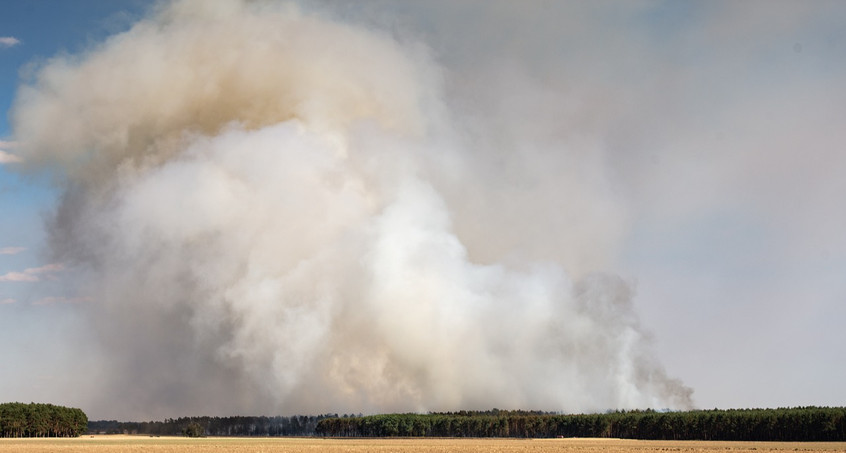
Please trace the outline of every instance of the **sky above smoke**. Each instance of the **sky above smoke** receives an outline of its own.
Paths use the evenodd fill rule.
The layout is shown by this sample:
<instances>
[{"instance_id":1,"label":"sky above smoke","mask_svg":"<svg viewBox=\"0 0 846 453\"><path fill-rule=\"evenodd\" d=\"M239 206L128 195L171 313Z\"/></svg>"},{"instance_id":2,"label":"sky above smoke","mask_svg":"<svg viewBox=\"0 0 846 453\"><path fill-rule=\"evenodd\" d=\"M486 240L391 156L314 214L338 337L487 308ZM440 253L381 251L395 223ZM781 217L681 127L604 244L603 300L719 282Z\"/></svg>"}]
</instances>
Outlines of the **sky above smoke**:
<instances>
[{"instance_id":1,"label":"sky above smoke","mask_svg":"<svg viewBox=\"0 0 846 453\"><path fill-rule=\"evenodd\" d=\"M0 129L0 319L2 347L19 367L0 376L0 398L81 406L94 418L148 419L197 414L286 414L516 408L577 412L622 408L759 407L842 404L846 309L846 214L842 118L846 7L839 3L605 2L307 2L176 1L154 5L132 2L92 14L102 22L77 44L23 52L30 40L26 32L0 28L0 58L16 62L14 84L2 79L10 121ZM38 25L39 13L13 11Z\"/></svg>"}]
</instances>

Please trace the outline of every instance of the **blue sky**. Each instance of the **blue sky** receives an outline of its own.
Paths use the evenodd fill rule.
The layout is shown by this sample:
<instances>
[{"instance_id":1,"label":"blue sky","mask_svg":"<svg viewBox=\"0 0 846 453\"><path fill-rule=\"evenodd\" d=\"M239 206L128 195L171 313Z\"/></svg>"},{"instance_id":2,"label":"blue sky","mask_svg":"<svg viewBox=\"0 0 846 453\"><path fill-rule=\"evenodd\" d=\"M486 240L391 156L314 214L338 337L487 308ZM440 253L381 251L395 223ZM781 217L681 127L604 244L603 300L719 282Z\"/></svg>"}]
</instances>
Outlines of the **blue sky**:
<instances>
[{"instance_id":1,"label":"blue sky","mask_svg":"<svg viewBox=\"0 0 846 453\"><path fill-rule=\"evenodd\" d=\"M846 134L841 124L846 110L846 10L843 2L650 2L575 4L491 2L484 4L365 2L357 7L331 1L303 4L303 10L326 10L348 22L422 40L443 69L441 82L462 126L498 132L477 142L490 147L509 168L501 174L530 176L524 192L538 199L557 191L582 189L568 180L574 165L597 171L585 177L588 195L608 205L610 219L541 244L525 241L524 255L543 261L572 250L590 257L604 271L619 274L636 288L634 306L667 373L693 388L696 407L762 407L845 404L846 304ZM52 258L45 226L63 194L43 171L23 171L19 162L0 163L0 352L22 365L0 378L0 400L40 401L85 405L97 390L89 386L77 396L67 397L62 369L98 365L97 354L74 357L76 346L95 353L100 346L88 333L83 306L89 296L77 292L73 265ZM81 55L146 16L149 1L5 1L0 8L0 149L17 156L18 140L9 121L18 86L56 55ZM531 230L550 237L574 224L549 212L549 226ZM123 411L96 405L94 418L156 413ZM481 262L498 254L470 240L465 245ZM533 164L507 158L509 139ZM478 173L499 171L496 163L483 163ZM549 157L572 152L577 158ZM491 194L507 193L494 186Z\"/></svg>"},{"instance_id":2,"label":"blue sky","mask_svg":"<svg viewBox=\"0 0 846 453\"><path fill-rule=\"evenodd\" d=\"M5 143L0 149L14 154L14 139L11 135L8 113L14 100L18 84L31 75L34 67L59 54L81 52L111 34L125 30L149 7L150 2L134 0L123 0L111 2L83 1L68 2L48 0L33 2L5 2L0 8L0 35L6 39L0 48L0 108L4 113L0 119L0 141ZM0 224L1 249L6 249L0 260L0 274L38 268L50 262L45 247L44 222L53 208L57 193L51 186L48 175L10 171L5 165L0 165L0 208L4 220ZM60 288L42 282L38 284L15 285L4 282L0 294L0 300L18 300L25 304L51 297L66 297Z\"/></svg>"},{"instance_id":3,"label":"blue sky","mask_svg":"<svg viewBox=\"0 0 846 453\"><path fill-rule=\"evenodd\" d=\"M53 264L46 243L45 222L54 206L58 192L51 186L49 178L43 174L21 173L0 164L0 275L22 274L33 281L0 281L0 299L3 312L0 316L0 337L12 346L7 351L19 361L27 362L14 377L3 382L2 399L6 401L54 400L63 398L55 392L57 380L64 380L61 370L70 366L63 358L74 356L79 318L72 306L55 302L76 297L62 280L62 271L44 271L44 267ZM75 1L71 2L49 0L36 2L18 1L3 2L0 6L0 37L7 38L0 47L0 133L1 150L14 154L15 148L8 113L14 100L18 84L31 72L31 68L62 52L80 52L110 34L125 30L140 13L148 7L148 2L132 0L107 2L91 1ZM45 357L47 365L26 359L33 355Z\"/></svg>"}]
</instances>

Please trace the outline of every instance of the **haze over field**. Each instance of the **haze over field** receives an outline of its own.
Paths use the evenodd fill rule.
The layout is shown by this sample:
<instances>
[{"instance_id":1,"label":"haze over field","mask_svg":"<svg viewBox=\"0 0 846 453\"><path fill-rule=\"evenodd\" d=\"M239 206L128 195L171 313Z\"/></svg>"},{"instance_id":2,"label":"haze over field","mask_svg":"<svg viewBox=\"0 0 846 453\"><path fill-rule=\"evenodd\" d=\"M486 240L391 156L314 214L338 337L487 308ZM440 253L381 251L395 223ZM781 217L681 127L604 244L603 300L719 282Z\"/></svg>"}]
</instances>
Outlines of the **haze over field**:
<instances>
[{"instance_id":1,"label":"haze over field","mask_svg":"<svg viewBox=\"0 0 846 453\"><path fill-rule=\"evenodd\" d=\"M24 384L35 365L0 379L1 399L67 398L95 418L149 419L187 415L337 413L513 408L584 412L621 408L821 404L842 404L842 356L846 258L843 132L844 8L840 3L659 3L430 2L424 4L181 0L161 3L133 18L122 32L26 67L12 107L0 165L33 175L49 175L58 197L47 218L45 262L0 274L0 310L28 320L36 307L61 309L67 318L60 333L33 340L36 346L75 339L86 356L56 361L69 376L42 387ZM46 281L63 295L17 295L7 285ZM0 242L0 256L25 254L34 245ZM28 40L11 37L4 51L12 52ZM759 376L780 375L761 386ZM735 393L719 393L727 381Z\"/></svg>"}]
</instances>

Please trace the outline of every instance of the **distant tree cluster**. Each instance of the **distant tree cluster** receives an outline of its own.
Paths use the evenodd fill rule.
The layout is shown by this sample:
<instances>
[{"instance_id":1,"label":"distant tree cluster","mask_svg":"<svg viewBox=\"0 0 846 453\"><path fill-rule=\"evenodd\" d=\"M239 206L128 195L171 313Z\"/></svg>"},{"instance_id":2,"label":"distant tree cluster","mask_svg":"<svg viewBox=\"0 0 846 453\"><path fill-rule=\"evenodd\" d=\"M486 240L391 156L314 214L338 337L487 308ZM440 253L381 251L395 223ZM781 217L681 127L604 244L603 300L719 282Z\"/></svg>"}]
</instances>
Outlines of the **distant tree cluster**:
<instances>
[{"instance_id":1,"label":"distant tree cluster","mask_svg":"<svg viewBox=\"0 0 846 453\"><path fill-rule=\"evenodd\" d=\"M846 408L802 407L794 408L690 411L683 412L620 411L603 414L566 415L519 411L499 411L416 414L396 414L322 419L315 430L322 436L355 437L431 436L440 437L601 437L667 440L738 440L761 441L846 441Z\"/></svg>"},{"instance_id":2,"label":"distant tree cluster","mask_svg":"<svg viewBox=\"0 0 846 453\"><path fill-rule=\"evenodd\" d=\"M82 410L75 408L70 408L48 404L32 403L28 404L18 403L1 403L0 408L0 437L76 437L86 432L88 420L86 415Z\"/></svg>"},{"instance_id":3,"label":"distant tree cluster","mask_svg":"<svg viewBox=\"0 0 846 453\"><path fill-rule=\"evenodd\" d=\"M203 437L205 434L205 430L202 425L196 422L191 422L182 430L182 434L187 437Z\"/></svg>"},{"instance_id":4,"label":"distant tree cluster","mask_svg":"<svg viewBox=\"0 0 846 453\"><path fill-rule=\"evenodd\" d=\"M175 436L183 435L191 437L210 436L312 436L316 434L316 427L319 421L326 418L335 417L340 418L336 413L316 416L279 416L269 417L265 416L199 417L184 417L159 421L138 422L94 421L88 423L88 432L93 433L114 434L118 433Z\"/></svg>"}]
</instances>

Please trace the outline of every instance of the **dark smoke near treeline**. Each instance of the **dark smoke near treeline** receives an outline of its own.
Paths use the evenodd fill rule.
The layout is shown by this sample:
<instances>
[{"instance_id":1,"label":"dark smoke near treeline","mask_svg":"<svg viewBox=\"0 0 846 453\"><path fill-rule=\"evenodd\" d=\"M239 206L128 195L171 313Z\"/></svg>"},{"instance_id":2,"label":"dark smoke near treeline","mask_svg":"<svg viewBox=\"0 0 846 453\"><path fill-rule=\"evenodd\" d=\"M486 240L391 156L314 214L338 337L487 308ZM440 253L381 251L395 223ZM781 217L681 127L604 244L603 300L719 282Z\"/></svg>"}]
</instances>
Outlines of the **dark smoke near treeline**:
<instances>
[{"instance_id":1,"label":"dark smoke near treeline","mask_svg":"<svg viewBox=\"0 0 846 453\"><path fill-rule=\"evenodd\" d=\"M603 142L590 138L594 118L604 115L602 103L587 98L560 105L545 92L552 82L534 81L509 62L490 58L477 68L443 51L422 32L402 33L402 24L379 26L336 7L267 2L186 0L162 3L134 26L79 55L60 56L43 63L18 94L11 120L26 166L54 174L63 194L50 223L50 243L55 256L74 270L90 329L100 342L88 412L137 419L193 414L447 411L496 407L578 412L645 407L683 409L691 407L691 390L667 375L653 353L633 307L633 286L607 269L626 226L626 212L605 161Z\"/></svg>"}]
</instances>

